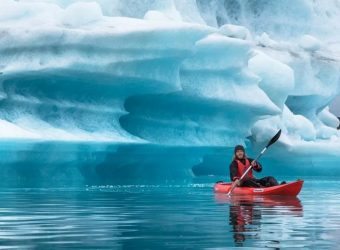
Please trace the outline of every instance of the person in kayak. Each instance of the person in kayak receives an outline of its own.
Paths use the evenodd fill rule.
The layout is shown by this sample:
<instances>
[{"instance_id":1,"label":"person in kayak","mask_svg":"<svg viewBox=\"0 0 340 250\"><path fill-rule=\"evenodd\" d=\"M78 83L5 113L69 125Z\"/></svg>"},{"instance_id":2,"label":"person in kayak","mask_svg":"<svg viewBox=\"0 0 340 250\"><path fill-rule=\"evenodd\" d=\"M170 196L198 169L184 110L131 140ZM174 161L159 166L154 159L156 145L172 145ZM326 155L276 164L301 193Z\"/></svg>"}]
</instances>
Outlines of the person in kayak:
<instances>
[{"instance_id":1,"label":"person in kayak","mask_svg":"<svg viewBox=\"0 0 340 250\"><path fill-rule=\"evenodd\" d=\"M262 167L260 163L252 159L247 157L245 151L244 147L241 145L237 145L234 150L234 155L233 160L230 165L230 175L231 181L237 181L237 186L248 187L267 187L279 185L279 184L275 178L271 176L265 177L260 179L256 179L252 172L253 168L256 172L262 172ZM250 166L251 164L253 167L246 175L242 181L238 181L242 175Z\"/></svg>"}]
</instances>

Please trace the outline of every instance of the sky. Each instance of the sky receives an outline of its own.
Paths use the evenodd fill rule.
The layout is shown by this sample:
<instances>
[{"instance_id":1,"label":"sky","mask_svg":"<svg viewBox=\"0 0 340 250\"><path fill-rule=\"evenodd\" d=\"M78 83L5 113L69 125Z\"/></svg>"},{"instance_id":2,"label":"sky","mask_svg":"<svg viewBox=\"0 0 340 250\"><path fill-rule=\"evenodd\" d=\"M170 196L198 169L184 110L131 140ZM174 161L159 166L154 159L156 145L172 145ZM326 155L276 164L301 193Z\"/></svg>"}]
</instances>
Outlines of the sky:
<instances>
[{"instance_id":1,"label":"sky","mask_svg":"<svg viewBox=\"0 0 340 250\"><path fill-rule=\"evenodd\" d=\"M330 111L332 112L339 117L340 117L340 94L333 102L330 106Z\"/></svg>"}]
</instances>

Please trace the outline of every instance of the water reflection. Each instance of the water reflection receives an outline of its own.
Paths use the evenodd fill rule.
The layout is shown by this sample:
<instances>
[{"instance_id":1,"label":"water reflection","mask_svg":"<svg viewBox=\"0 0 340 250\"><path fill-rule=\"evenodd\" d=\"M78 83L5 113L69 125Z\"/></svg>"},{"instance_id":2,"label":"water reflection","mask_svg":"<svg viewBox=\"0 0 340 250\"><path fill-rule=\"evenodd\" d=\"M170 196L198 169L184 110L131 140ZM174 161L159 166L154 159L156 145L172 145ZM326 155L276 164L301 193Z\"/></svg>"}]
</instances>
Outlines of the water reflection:
<instances>
[{"instance_id":1,"label":"water reflection","mask_svg":"<svg viewBox=\"0 0 340 250\"><path fill-rule=\"evenodd\" d=\"M229 215L229 225L231 226L234 240L236 246L243 246L245 241L248 239L259 240L260 236L261 226L263 222L262 218L268 215L273 216L294 216L303 217L303 207L300 201L297 197L269 196L232 196L230 197L224 194L216 194L215 198L218 203L225 203L230 204ZM279 244L280 242L273 239L275 243Z\"/></svg>"},{"instance_id":2,"label":"water reflection","mask_svg":"<svg viewBox=\"0 0 340 250\"><path fill-rule=\"evenodd\" d=\"M222 194L214 195L211 184L177 185L136 185L97 187L89 187L85 189L0 189L1 206L0 213L0 249L131 249L228 249L234 246L240 246L248 248L293 249L339 249L340 219L340 201L339 190L340 182L308 182L299 198L283 197L237 196L230 198Z\"/></svg>"}]
</instances>

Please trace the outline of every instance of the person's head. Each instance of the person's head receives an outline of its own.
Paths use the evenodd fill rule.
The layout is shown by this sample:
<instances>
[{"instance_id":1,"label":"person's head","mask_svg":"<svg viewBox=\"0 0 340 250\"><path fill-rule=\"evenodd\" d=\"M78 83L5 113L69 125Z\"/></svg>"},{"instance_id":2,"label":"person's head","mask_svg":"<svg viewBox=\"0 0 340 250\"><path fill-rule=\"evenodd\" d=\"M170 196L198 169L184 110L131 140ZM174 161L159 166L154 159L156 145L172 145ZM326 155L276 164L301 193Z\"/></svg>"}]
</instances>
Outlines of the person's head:
<instances>
[{"instance_id":1,"label":"person's head","mask_svg":"<svg viewBox=\"0 0 340 250\"><path fill-rule=\"evenodd\" d=\"M243 146L241 145L237 145L234 150L234 154L235 158L241 160L239 159L244 159L245 157L245 150Z\"/></svg>"}]
</instances>

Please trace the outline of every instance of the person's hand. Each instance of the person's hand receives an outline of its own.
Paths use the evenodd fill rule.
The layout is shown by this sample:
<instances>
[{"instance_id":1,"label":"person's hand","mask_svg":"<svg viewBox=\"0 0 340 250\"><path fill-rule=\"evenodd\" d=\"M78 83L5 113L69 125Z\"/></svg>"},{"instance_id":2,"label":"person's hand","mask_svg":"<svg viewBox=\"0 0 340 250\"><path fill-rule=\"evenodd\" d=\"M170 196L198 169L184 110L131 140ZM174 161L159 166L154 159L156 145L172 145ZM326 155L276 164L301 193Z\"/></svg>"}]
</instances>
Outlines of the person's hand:
<instances>
[{"instance_id":1,"label":"person's hand","mask_svg":"<svg viewBox=\"0 0 340 250\"><path fill-rule=\"evenodd\" d=\"M241 180L237 179L234 181L234 185L237 187L241 186L240 185L240 181Z\"/></svg>"},{"instance_id":2,"label":"person's hand","mask_svg":"<svg viewBox=\"0 0 340 250\"><path fill-rule=\"evenodd\" d=\"M253 166L251 167L255 167L259 165L258 164L256 161L252 161L251 165Z\"/></svg>"}]
</instances>

